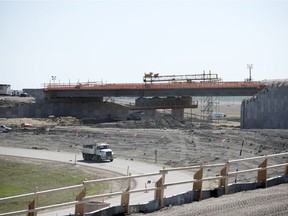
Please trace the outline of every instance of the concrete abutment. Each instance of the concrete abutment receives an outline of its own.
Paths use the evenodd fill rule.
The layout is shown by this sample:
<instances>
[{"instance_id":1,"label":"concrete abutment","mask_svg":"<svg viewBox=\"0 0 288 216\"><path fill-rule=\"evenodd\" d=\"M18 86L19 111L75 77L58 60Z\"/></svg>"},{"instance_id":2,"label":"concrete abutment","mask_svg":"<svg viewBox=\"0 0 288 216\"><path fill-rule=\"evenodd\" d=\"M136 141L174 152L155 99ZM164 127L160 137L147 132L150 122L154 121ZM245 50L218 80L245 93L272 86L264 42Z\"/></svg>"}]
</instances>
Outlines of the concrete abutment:
<instances>
[{"instance_id":1,"label":"concrete abutment","mask_svg":"<svg viewBox=\"0 0 288 216\"><path fill-rule=\"evenodd\" d=\"M246 129L252 128L265 129L288 129L288 86L281 86L267 87L261 91L249 100L243 101L241 107L241 128Z\"/></svg>"}]
</instances>

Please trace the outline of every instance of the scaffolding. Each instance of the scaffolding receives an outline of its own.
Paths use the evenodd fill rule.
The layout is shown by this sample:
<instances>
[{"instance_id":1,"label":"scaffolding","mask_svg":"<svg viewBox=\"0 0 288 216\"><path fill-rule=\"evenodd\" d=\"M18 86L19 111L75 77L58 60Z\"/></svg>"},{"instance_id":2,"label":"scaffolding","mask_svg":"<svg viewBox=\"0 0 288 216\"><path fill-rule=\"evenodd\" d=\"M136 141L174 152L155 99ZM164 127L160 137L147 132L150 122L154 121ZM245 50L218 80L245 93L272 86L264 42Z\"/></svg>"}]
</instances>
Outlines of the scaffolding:
<instances>
[{"instance_id":1,"label":"scaffolding","mask_svg":"<svg viewBox=\"0 0 288 216\"><path fill-rule=\"evenodd\" d=\"M206 123L211 123L213 120L213 113L219 113L220 109L219 103L220 105L220 98L218 97L208 96L202 99L201 100L201 120Z\"/></svg>"}]
</instances>

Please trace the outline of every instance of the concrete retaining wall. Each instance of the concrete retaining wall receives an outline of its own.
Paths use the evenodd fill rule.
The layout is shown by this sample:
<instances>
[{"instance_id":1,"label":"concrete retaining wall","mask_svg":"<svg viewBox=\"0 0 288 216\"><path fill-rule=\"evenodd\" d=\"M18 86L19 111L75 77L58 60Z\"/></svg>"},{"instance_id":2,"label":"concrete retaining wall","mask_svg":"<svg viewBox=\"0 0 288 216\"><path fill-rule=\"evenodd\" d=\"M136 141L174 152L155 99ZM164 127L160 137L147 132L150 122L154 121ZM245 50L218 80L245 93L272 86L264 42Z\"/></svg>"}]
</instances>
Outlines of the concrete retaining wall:
<instances>
[{"instance_id":1,"label":"concrete retaining wall","mask_svg":"<svg viewBox=\"0 0 288 216\"><path fill-rule=\"evenodd\" d=\"M250 128L269 129L288 129L288 86L283 86L279 87L274 87L265 89L260 92L252 98L248 100L243 101L241 107L241 128L246 129Z\"/></svg>"},{"instance_id":2,"label":"concrete retaining wall","mask_svg":"<svg viewBox=\"0 0 288 216\"><path fill-rule=\"evenodd\" d=\"M66 101L60 102L46 102L30 104L25 104L14 107L0 108L0 118L46 118L50 115L54 115L55 117L66 116L72 116L81 119L85 118L99 120L99 121L106 120L104 121L127 119L129 108L124 107L113 103L103 103L88 101L83 102L85 103L77 102L70 102Z\"/></svg>"}]
</instances>

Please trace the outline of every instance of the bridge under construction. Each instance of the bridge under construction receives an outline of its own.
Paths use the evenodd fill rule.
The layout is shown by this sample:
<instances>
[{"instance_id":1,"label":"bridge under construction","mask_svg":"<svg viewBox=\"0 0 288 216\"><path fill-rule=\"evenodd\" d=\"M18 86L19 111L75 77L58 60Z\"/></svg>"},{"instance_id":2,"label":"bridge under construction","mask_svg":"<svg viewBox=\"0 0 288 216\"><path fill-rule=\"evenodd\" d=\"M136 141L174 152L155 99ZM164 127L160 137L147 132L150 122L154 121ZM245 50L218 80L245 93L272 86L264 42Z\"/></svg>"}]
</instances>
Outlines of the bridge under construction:
<instances>
[{"instance_id":1,"label":"bridge under construction","mask_svg":"<svg viewBox=\"0 0 288 216\"><path fill-rule=\"evenodd\" d=\"M32 105L26 105L5 110L2 111L4 117L32 117L45 118L49 116L73 116L80 119L94 119L97 121L126 120L128 115L137 112L144 112L145 116L154 117L157 110L171 110L171 114L178 119L184 119L184 109L192 109L198 107L198 101L193 101L193 97L198 96L205 97L205 105L201 104L201 116L211 116L213 109L213 96L253 96L265 87L259 82L224 82L218 78L217 74L208 73L189 75L170 75L162 76L150 72L143 75L143 83L105 84L97 82L75 83L66 83L62 84L58 83L51 83L45 84L44 89L32 90L27 92L36 98L36 103ZM135 103L129 106L113 102L113 100L108 100L118 97L124 97L135 98Z\"/></svg>"},{"instance_id":2,"label":"bridge under construction","mask_svg":"<svg viewBox=\"0 0 288 216\"><path fill-rule=\"evenodd\" d=\"M159 74L154 74L150 73L144 75L143 79L144 83L108 84L104 84L95 82L91 82L71 84L62 84L50 83L45 85L44 91L47 99L64 98L114 97L171 97L194 96L252 96L261 90L264 86L259 82L223 82L219 79L217 74L204 74L188 75L166 76L159 76Z\"/></svg>"},{"instance_id":3,"label":"bridge under construction","mask_svg":"<svg viewBox=\"0 0 288 216\"><path fill-rule=\"evenodd\" d=\"M107 84L99 83L95 82L59 84L53 83L46 84L44 90L46 100L52 102L60 101L73 102L94 102L92 101L105 102L103 98L126 97L131 97L136 98L134 106L129 107L129 110L139 111L140 110L144 111L146 116L154 116L157 109L171 109L174 117L181 119L184 117L184 109L190 108L192 109L198 107L198 102L192 100L192 97L197 96L211 97L212 96L253 96L263 88L260 82L224 82L219 79L217 74L208 73L188 75L169 75L161 76L157 73L155 74L150 72L143 75L143 83ZM210 116L210 120L213 109L213 102L211 98L206 100L207 102L203 109L203 116Z\"/></svg>"}]
</instances>

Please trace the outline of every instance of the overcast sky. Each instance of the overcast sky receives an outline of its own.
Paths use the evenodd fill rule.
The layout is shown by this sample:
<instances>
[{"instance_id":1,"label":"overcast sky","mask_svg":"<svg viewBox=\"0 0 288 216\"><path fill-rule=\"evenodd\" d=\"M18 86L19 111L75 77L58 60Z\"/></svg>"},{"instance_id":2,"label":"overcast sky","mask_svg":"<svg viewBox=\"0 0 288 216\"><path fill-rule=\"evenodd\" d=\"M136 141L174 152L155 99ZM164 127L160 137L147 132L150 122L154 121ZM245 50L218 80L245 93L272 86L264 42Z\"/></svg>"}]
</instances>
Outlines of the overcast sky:
<instances>
[{"instance_id":1,"label":"overcast sky","mask_svg":"<svg viewBox=\"0 0 288 216\"><path fill-rule=\"evenodd\" d=\"M102 81L106 83L142 83L144 72L153 72L165 75L201 74L204 70L216 73L225 81L242 81L249 76L247 64L253 64L252 77L255 81L267 79L283 79L288 78L288 1L166 1L31 1L0 1L0 84L11 84L11 89L38 88L51 81L51 76L56 76L56 82L67 83Z\"/></svg>"}]
</instances>

